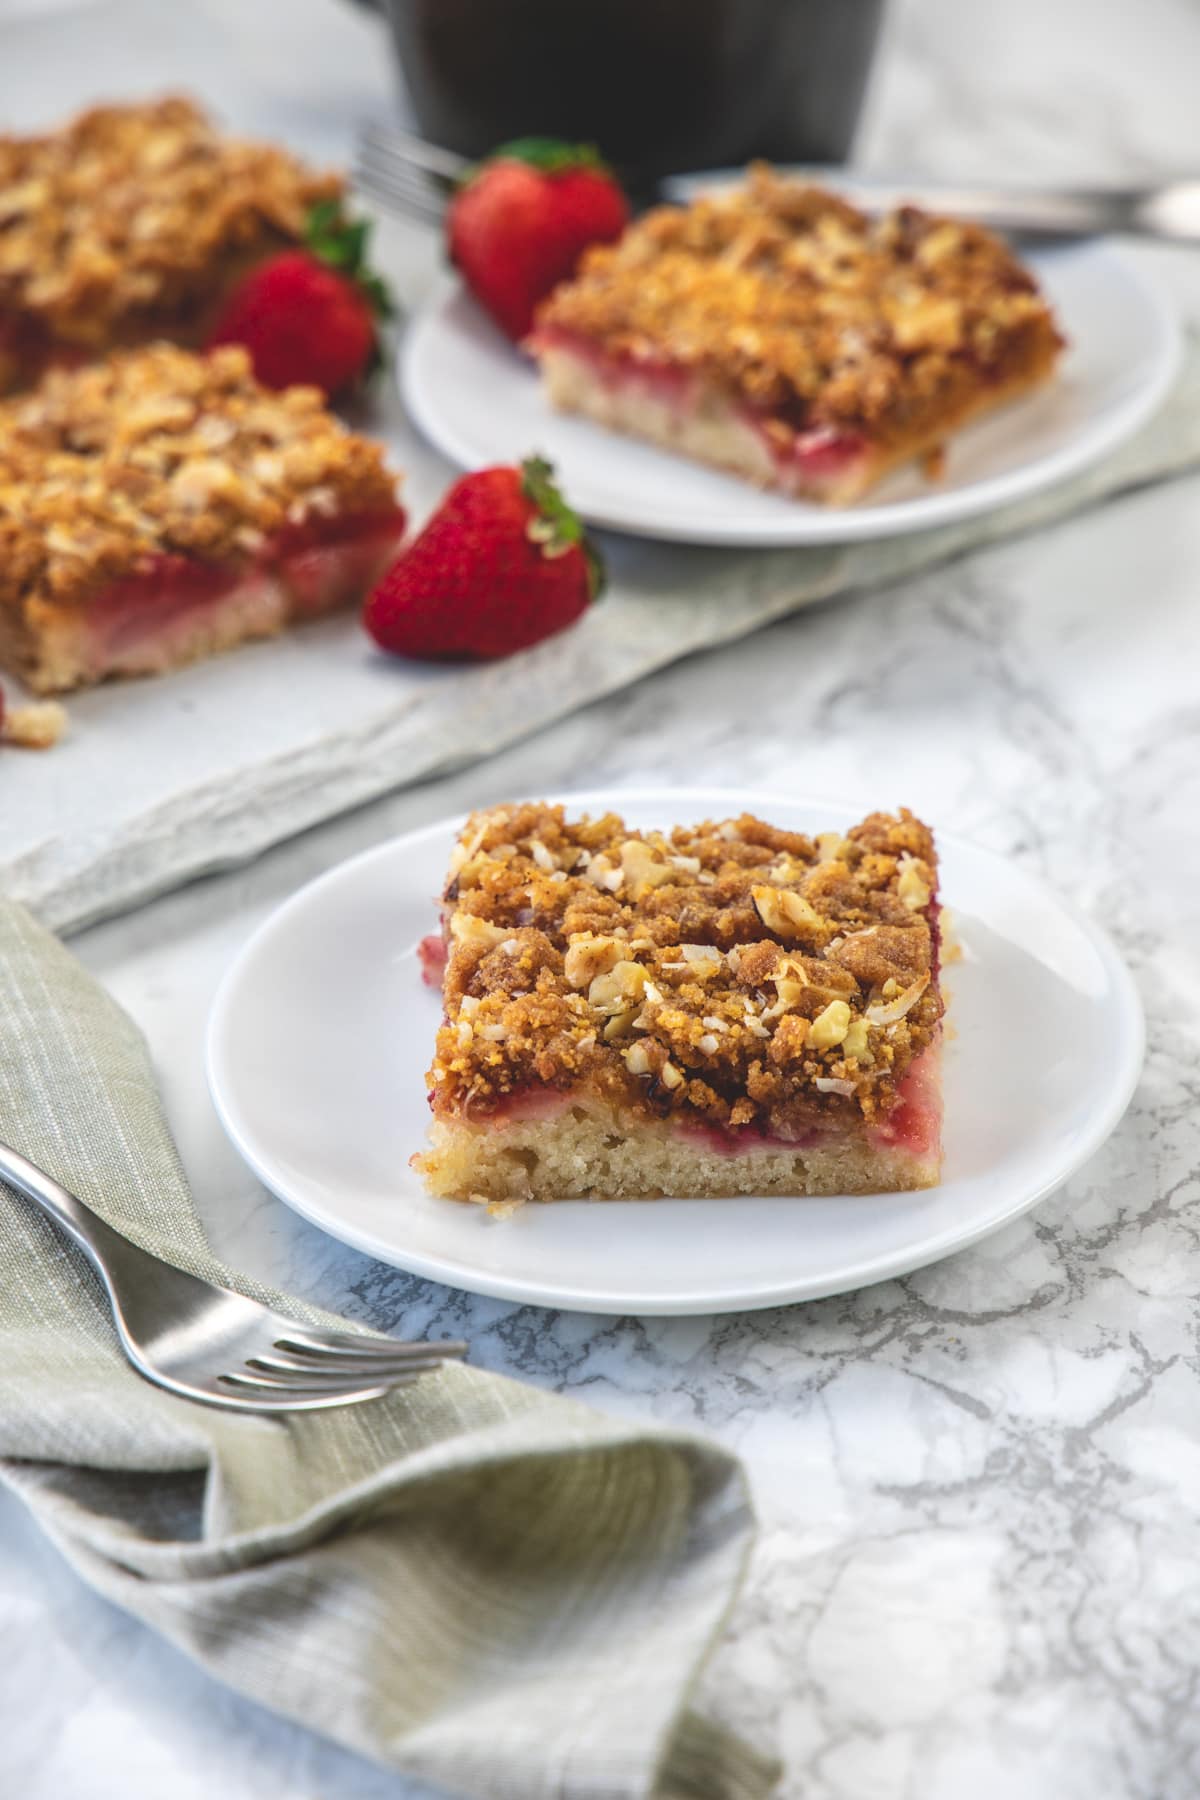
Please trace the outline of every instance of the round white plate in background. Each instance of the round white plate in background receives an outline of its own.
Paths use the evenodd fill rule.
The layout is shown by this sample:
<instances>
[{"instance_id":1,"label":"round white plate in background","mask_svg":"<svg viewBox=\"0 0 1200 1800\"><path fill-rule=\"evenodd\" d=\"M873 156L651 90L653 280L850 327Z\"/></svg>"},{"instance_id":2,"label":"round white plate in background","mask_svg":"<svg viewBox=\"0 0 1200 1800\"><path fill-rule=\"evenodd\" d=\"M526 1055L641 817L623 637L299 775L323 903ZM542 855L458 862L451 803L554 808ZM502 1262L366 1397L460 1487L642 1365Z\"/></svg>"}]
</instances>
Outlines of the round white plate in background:
<instances>
[{"instance_id":1,"label":"round white plate in background","mask_svg":"<svg viewBox=\"0 0 1200 1800\"><path fill-rule=\"evenodd\" d=\"M208 1079L223 1125L249 1165L282 1200L335 1237L386 1262L450 1285L518 1301L600 1313L685 1314L755 1308L832 1294L913 1270L988 1235L1044 1198L1104 1142L1124 1112L1141 1068L1144 1026L1132 979L1108 939L1018 866L953 839L941 839L942 891L964 953L946 972L952 1028L945 1056L945 1170L941 1187L913 1194L822 1198L753 1198L528 1205L506 1220L426 1194L408 1159L423 1146L428 1118L424 1084L441 1002L421 981L416 945L436 923L435 904L461 820L447 820L360 854L302 889L255 933L227 974L212 1009L208 1038ZM779 825L809 831L844 828L854 821L845 807L724 790L662 789L565 796L571 811L619 809L635 828L661 827L752 810Z\"/></svg>"},{"instance_id":2,"label":"round white plate in background","mask_svg":"<svg viewBox=\"0 0 1200 1800\"><path fill-rule=\"evenodd\" d=\"M451 461L467 469L514 462L536 450L553 461L570 504L590 523L636 535L699 544L759 547L851 542L949 524L1024 498L1086 467L1131 435L1158 407L1175 377L1182 347L1178 325L1166 301L1137 268L1102 241L1030 251L1026 257L1053 305L1069 344L1051 384L950 436L945 476L931 483L914 467L898 470L853 508L830 508L782 496L576 417L555 413L543 398L536 369L497 329L455 278L440 283L404 333L400 351L400 382L406 408L421 433Z\"/></svg>"}]
</instances>

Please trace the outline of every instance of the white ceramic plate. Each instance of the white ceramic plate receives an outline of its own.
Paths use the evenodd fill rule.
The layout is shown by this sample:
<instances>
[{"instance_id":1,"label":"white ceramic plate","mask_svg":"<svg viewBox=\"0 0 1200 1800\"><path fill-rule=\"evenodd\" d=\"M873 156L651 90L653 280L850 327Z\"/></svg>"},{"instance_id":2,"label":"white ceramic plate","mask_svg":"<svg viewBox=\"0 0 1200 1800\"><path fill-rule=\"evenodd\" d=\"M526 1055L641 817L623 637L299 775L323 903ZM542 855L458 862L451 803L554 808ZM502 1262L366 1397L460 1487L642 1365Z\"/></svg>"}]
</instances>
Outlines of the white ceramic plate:
<instances>
[{"instance_id":1,"label":"white ceramic plate","mask_svg":"<svg viewBox=\"0 0 1200 1800\"><path fill-rule=\"evenodd\" d=\"M1131 978L1108 940L1023 870L962 842L942 840L943 889L965 952L947 971L954 1031L946 1050L946 1163L941 1188L909 1195L529 1205L507 1220L425 1195L407 1160L423 1144L428 1116L423 1079L440 1013L439 998L422 984L415 948L434 922L434 903L460 821L451 819L383 845L337 867L299 892L257 931L228 972L212 1009L208 1039L209 1080L215 1103L233 1142L266 1185L305 1217L342 1240L384 1261L457 1287L535 1304L606 1313L684 1314L753 1308L833 1294L912 1270L982 1238L1041 1200L1098 1148L1122 1116L1141 1068L1142 1014ZM639 790L564 797L572 810L618 807L634 827L658 827L749 809L797 830L841 829L853 821L846 808L726 790Z\"/></svg>"},{"instance_id":2,"label":"white ceramic plate","mask_svg":"<svg viewBox=\"0 0 1200 1800\"><path fill-rule=\"evenodd\" d=\"M456 280L443 281L409 326L400 350L400 381L407 410L420 431L450 460L466 469L511 462L536 449L552 459L571 503L590 523L642 536L700 544L766 547L854 541L949 524L1018 500L1080 470L1130 436L1156 409L1174 378L1181 352L1178 325L1164 300L1136 269L1105 244L1090 243L1029 254L1028 258L1054 305L1070 345L1053 384L952 437L944 479L930 484L913 467L893 474L857 507L836 510L789 499L582 420L554 413L543 399L535 368L497 330Z\"/></svg>"}]
</instances>

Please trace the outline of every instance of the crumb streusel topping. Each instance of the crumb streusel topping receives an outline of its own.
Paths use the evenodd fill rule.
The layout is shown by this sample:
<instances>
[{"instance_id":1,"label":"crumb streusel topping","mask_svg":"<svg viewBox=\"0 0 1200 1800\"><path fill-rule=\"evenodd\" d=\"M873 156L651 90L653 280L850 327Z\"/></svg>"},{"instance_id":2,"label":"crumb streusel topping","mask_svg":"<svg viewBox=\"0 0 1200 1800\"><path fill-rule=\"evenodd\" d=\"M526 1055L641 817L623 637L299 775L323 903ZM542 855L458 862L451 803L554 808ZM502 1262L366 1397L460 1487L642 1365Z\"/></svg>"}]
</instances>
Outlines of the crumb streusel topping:
<instances>
[{"instance_id":1,"label":"crumb streusel topping","mask_svg":"<svg viewBox=\"0 0 1200 1800\"><path fill-rule=\"evenodd\" d=\"M342 178L309 169L284 149L220 135L196 104L180 96L146 103L92 108L60 130L43 136L0 137L0 311L36 317L57 340L92 348L110 343L116 327L129 316L162 315L187 307L208 290L222 263L273 239L298 240L313 202L342 192Z\"/></svg>"},{"instance_id":2,"label":"crumb streusel topping","mask_svg":"<svg viewBox=\"0 0 1200 1800\"><path fill-rule=\"evenodd\" d=\"M749 815L661 835L631 832L616 815L568 822L561 807L522 804L472 815L456 848L443 904L451 948L444 981L445 1018L428 1078L435 1112L478 1117L531 1087L591 1090L650 1115L682 1114L716 1127L796 1134L822 1118L882 1122L896 1103L897 1083L938 1032L942 1011L935 944L937 872L932 834L911 812L872 815L848 833L811 838L772 827Z\"/></svg>"},{"instance_id":3,"label":"crumb streusel topping","mask_svg":"<svg viewBox=\"0 0 1200 1800\"><path fill-rule=\"evenodd\" d=\"M232 346L204 356L168 345L156 345L74 371L53 371L35 392L0 404L0 604L17 604L29 596L60 603L86 602L111 581L141 571L157 555L176 554L214 562L251 556L283 527L342 512L383 513L396 505L395 476L386 469L381 445L345 430L317 389L268 390L254 380L247 352Z\"/></svg>"},{"instance_id":4,"label":"crumb streusel topping","mask_svg":"<svg viewBox=\"0 0 1200 1800\"><path fill-rule=\"evenodd\" d=\"M965 380L1001 382L1040 361L1050 362L1061 346L1052 316L1032 277L1001 240L981 227L905 207L873 220L833 194L777 175L756 164L743 188L648 212L616 243L589 249L576 276L556 289L539 310L535 332L582 335L613 357L662 362L698 372L737 392L752 408L795 429L825 424L856 428L885 439L908 430Z\"/></svg>"}]
</instances>

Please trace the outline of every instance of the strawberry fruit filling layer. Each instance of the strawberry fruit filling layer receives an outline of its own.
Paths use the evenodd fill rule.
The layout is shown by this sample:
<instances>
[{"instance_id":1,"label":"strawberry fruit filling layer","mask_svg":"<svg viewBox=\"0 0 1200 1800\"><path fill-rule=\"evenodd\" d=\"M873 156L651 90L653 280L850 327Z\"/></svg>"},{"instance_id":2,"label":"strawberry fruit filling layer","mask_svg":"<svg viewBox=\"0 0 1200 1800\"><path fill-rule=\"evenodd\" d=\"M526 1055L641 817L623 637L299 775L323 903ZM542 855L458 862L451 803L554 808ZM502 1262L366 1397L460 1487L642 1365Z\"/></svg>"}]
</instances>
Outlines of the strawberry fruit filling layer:
<instances>
[{"instance_id":1,"label":"strawberry fruit filling layer","mask_svg":"<svg viewBox=\"0 0 1200 1800\"><path fill-rule=\"evenodd\" d=\"M109 674L158 673L196 655L245 639L270 635L291 621L312 618L356 604L398 548L406 521L402 509L382 514L334 517L287 529L271 538L254 557L240 564L207 564L195 559L164 553L138 573L118 581L85 606L70 609L76 674L93 681Z\"/></svg>"},{"instance_id":2,"label":"strawberry fruit filling layer","mask_svg":"<svg viewBox=\"0 0 1200 1800\"><path fill-rule=\"evenodd\" d=\"M781 416L758 410L687 367L653 355L614 356L584 336L557 328L542 328L529 343L544 368L554 403L660 442L677 439L679 448L768 484L800 494L835 494L864 470L872 455L872 445L864 434L822 422L791 424Z\"/></svg>"},{"instance_id":3,"label":"strawberry fruit filling layer","mask_svg":"<svg viewBox=\"0 0 1200 1800\"><path fill-rule=\"evenodd\" d=\"M919 1160L934 1156L939 1146L942 1121L939 1042L917 1059L898 1086L896 1103L884 1122L865 1128L859 1120L848 1128L835 1118L786 1137L757 1129L730 1131L692 1119L675 1118L672 1128L717 1155L732 1157L766 1149L795 1150L808 1148L846 1136L861 1137L875 1150L892 1150ZM470 1116L472 1124L502 1131L513 1124L552 1120L575 1104L579 1095L531 1085ZM430 985L439 986L447 952L441 935L431 934L418 946L424 979Z\"/></svg>"},{"instance_id":4,"label":"strawberry fruit filling layer","mask_svg":"<svg viewBox=\"0 0 1200 1800\"><path fill-rule=\"evenodd\" d=\"M444 933L428 933L418 944L418 956L424 983L437 991L441 990L448 954L448 946Z\"/></svg>"}]
</instances>

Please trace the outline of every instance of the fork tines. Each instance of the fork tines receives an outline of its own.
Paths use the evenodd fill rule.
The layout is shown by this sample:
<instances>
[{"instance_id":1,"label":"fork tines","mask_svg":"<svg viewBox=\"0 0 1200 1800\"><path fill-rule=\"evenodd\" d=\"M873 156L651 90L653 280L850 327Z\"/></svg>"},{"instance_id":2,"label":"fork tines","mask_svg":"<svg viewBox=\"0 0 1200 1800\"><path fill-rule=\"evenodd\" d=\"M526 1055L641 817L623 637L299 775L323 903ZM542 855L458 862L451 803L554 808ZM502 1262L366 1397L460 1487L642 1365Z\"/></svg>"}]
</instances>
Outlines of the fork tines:
<instances>
[{"instance_id":1,"label":"fork tines","mask_svg":"<svg viewBox=\"0 0 1200 1800\"><path fill-rule=\"evenodd\" d=\"M371 124L364 129L357 145L352 175L355 185L385 208L435 226L442 224L450 192L470 166L467 160L395 128Z\"/></svg>"}]
</instances>

